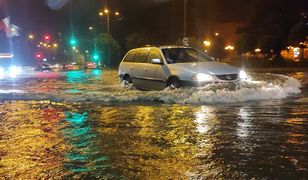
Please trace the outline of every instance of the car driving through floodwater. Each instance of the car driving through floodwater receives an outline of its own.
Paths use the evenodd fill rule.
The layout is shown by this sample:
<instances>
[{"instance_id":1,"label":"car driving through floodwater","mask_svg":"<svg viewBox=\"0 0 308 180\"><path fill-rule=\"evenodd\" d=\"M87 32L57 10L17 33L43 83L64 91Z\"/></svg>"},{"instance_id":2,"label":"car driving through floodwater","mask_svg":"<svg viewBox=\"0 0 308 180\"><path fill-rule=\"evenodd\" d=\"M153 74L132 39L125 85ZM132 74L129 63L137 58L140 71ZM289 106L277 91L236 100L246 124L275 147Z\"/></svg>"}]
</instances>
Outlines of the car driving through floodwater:
<instances>
[{"instance_id":1,"label":"car driving through floodwater","mask_svg":"<svg viewBox=\"0 0 308 180\"><path fill-rule=\"evenodd\" d=\"M187 86L191 87L196 86L203 86L212 83L235 83L249 79L246 72L236 67L227 64L221 63L215 61L205 53L191 47L179 46L161 46L159 47L147 47L130 50L123 59L119 67L119 74L120 80L128 84L133 84L136 88L148 90L153 89L163 89L167 87L176 88Z\"/></svg>"}]
</instances>

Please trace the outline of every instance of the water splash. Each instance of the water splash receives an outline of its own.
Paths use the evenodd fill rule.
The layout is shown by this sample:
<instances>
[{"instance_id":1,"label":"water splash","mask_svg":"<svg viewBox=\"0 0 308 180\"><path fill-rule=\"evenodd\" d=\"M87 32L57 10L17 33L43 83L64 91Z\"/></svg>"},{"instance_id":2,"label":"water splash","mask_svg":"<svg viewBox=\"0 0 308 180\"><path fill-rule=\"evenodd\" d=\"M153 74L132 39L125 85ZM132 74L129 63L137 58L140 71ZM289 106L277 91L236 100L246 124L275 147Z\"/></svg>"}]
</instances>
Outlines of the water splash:
<instances>
[{"instance_id":1,"label":"water splash","mask_svg":"<svg viewBox=\"0 0 308 180\"><path fill-rule=\"evenodd\" d=\"M181 104L212 104L231 103L252 101L265 100L283 99L294 96L301 93L301 84L297 79L283 75L267 74L255 74L253 79L255 80L239 84L211 84L203 87L185 88L174 90L166 89L162 91L144 91L136 90L134 87L115 84L109 84L105 85L95 81L88 83L80 83L74 84L55 81L47 81L46 84L41 84L36 88L32 86L26 91L8 91L2 90L0 94L0 99L9 100L16 100L20 99L25 100L45 100L75 102L115 103L132 102L155 102ZM41 88L50 86L54 88L49 91L36 91ZM59 83L56 85L53 83Z\"/></svg>"}]
</instances>

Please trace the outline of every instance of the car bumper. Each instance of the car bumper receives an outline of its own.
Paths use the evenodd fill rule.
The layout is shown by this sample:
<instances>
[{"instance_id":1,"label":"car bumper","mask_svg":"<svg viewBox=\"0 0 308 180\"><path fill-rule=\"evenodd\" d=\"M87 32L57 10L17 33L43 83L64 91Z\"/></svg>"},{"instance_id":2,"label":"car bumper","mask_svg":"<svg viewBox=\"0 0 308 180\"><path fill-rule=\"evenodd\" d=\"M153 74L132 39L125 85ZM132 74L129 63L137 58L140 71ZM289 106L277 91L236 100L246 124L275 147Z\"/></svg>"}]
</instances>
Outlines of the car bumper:
<instances>
[{"instance_id":1,"label":"car bumper","mask_svg":"<svg viewBox=\"0 0 308 180\"><path fill-rule=\"evenodd\" d=\"M207 82L191 81L181 81L181 85L185 87L200 87L211 84L228 84L237 83L241 81L239 80L235 80L233 81L219 81Z\"/></svg>"}]
</instances>

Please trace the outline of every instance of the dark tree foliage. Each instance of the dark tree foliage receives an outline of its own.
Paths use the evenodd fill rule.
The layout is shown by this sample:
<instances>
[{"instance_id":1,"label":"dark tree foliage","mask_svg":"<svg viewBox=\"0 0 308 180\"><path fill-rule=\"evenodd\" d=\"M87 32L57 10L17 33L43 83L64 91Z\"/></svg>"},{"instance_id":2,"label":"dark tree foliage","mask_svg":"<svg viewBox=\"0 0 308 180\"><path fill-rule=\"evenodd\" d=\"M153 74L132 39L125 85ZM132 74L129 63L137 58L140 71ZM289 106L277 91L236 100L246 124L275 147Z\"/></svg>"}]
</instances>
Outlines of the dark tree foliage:
<instances>
[{"instance_id":1,"label":"dark tree foliage","mask_svg":"<svg viewBox=\"0 0 308 180\"><path fill-rule=\"evenodd\" d=\"M256 44L254 39L247 33L244 33L240 34L235 44L238 55L239 54L245 53L251 51L255 48L255 44Z\"/></svg>"},{"instance_id":2,"label":"dark tree foliage","mask_svg":"<svg viewBox=\"0 0 308 180\"><path fill-rule=\"evenodd\" d=\"M290 29L288 40L288 42L290 45L297 46L301 43L299 42L303 42L305 41L307 36L308 36L308 26L307 24L303 22L300 22L296 24Z\"/></svg>"},{"instance_id":3,"label":"dark tree foliage","mask_svg":"<svg viewBox=\"0 0 308 180\"><path fill-rule=\"evenodd\" d=\"M141 47L147 45L149 45L151 41L151 36L148 32L144 31L136 33L133 33L126 37L126 48L129 50L134 48Z\"/></svg>"},{"instance_id":4,"label":"dark tree foliage","mask_svg":"<svg viewBox=\"0 0 308 180\"><path fill-rule=\"evenodd\" d=\"M102 53L103 59L103 64L110 66L113 66L118 64L120 60L119 55L120 51L120 47L121 48L117 41L109 34L105 33L101 33L97 39L97 44L99 49Z\"/></svg>"},{"instance_id":5,"label":"dark tree foliage","mask_svg":"<svg viewBox=\"0 0 308 180\"><path fill-rule=\"evenodd\" d=\"M274 40L268 38L267 35L275 36L275 40L276 38L280 39L283 44L286 45L290 28L300 19L300 3L297 3L292 0L255 0L252 4L250 14L244 27L239 29L238 31L240 34L245 33L250 37L240 36L239 43L249 45L253 42L255 47L257 46L257 42L262 38L268 40ZM281 47L276 47L274 49L278 49ZM247 47L246 49L252 50ZM246 40L248 42L242 42Z\"/></svg>"},{"instance_id":6,"label":"dark tree foliage","mask_svg":"<svg viewBox=\"0 0 308 180\"><path fill-rule=\"evenodd\" d=\"M263 36L258 42L258 47L262 49L262 52L266 54L270 54L279 55L283 47L282 41L278 37L270 35L266 35L268 36Z\"/></svg>"},{"instance_id":7,"label":"dark tree foliage","mask_svg":"<svg viewBox=\"0 0 308 180\"><path fill-rule=\"evenodd\" d=\"M215 36L212 40L212 45L209 50L209 55L210 55L216 58L216 59L220 59L220 60L224 58L225 56L225 42L223 38L219 36Z\"/></svg>"}]
</instances>

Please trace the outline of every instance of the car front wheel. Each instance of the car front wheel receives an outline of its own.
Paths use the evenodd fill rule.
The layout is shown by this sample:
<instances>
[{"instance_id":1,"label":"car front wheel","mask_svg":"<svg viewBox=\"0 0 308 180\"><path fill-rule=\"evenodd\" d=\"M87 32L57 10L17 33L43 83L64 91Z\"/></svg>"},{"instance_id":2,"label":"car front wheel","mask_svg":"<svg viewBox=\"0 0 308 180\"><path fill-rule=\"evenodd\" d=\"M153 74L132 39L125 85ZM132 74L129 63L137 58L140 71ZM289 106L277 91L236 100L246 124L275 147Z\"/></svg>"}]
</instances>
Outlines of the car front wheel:
<instances>
[{"instance_id":1,"label":"car front wheel","mask_svg":"<svg viewBox=\"0 0 308 180\"><path fill-rule=\"evenodd\" d=\"M123 79L124 85L131 85L132 83L132 81L129 75L125 75Z\"/></svg>"},{"instance_id":2,"label":"car front wheel","mask_svg":"<svg viewBox=\"0 0 308 180\"><path fill-rule=\"evenodd\" d=\"M167 87L170 87L172 89L177 89L181 87L182 87L181 83L179 79L175 77L172 77L168 80Z\"/></svg>"}]
</instances>

